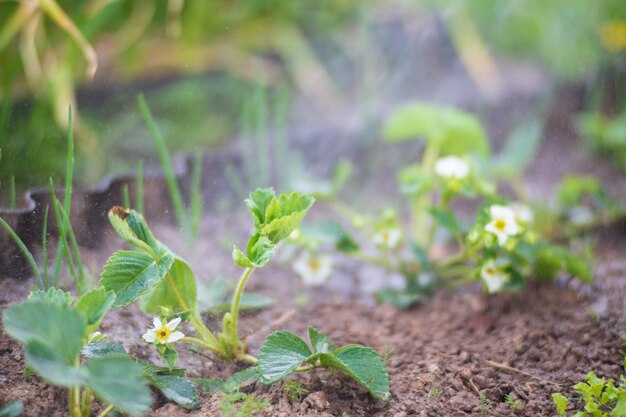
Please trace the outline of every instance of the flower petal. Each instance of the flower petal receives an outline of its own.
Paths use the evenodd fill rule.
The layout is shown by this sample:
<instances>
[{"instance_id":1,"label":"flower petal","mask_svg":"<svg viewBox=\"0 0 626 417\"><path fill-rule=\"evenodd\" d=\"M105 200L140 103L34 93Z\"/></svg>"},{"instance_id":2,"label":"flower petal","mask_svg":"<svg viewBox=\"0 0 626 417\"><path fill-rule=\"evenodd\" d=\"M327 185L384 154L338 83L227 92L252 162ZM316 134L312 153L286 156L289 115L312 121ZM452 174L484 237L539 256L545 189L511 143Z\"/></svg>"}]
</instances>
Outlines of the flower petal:
<instances>
[{"instance_id":1,"label":"flower petal","mask_svg":"<svg viewBox=\"0 0 626 417\"><path fill-rule=\"evenodd\" d=\"M163 327L161 320L157 317L156 316L153 320L153 324L155 328L155 329L159 329L159 328Z\"/></svg>"},{"instance_id":2,"label":"flower petal","mask_svg":"<svg viewBox=\"0 0 626 417\"><path fill-rule=\"evenodd\" d=\"M181 318L179 317L176 318L170 321L166 324L166 326L170 331L174 331L181 321Z\"/></svg>"},{"instance_id":3,"label":"flower petal","mask_svg":"<svg viewBox=\"0 0 626 417\"><path fill-rule=\"evenodd\" d=\"M156 340L156 329L150 329L142 336L143 340L149 343L154 343Z\"/></svg>"},{"instance_id":4,"label":"flower petal","mask_svg":"<svg viewBox=\"0 0 626 417\"><path fill-rule=\"evenodd\" d=\"M173 343L180 340L186 336L182 333L183 332L177 331L172 333L171 333L169 337L167 338L166 343Z\"/></svg>"}]
</instances>

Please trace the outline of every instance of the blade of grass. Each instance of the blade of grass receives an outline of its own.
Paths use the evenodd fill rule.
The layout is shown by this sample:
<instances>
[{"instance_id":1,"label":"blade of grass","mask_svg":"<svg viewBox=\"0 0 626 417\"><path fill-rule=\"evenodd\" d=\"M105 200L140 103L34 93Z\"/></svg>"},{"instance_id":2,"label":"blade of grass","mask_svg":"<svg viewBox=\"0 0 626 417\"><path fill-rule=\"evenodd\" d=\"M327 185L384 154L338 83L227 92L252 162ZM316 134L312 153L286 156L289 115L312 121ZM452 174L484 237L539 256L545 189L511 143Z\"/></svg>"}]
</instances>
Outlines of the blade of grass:
<instances>
[{"instance_id":1,"label":"blade of grass","mask_svg":"<svg viewBox=\"0 0 626 417\"><path fill-rule=\"evenodd\" d=\"M195 156L192 175L192 179L190 193L190 216L189 214L192 238L195 240L198 234L204 205L201 183L203 163L203 154L198 152Z\"/></svg>"},{"instance_id":2,"label":"blade of grass","mask_svg":"<svg viewBox=\"0 0 626 417\"><path fill-rule=\"evenodd\" d=\"M135 206L136 210L140 213L144 213L144 195L143 166L143 162L144 161L140 160L137 165L136 171L135 184Z\"/></svg>"},{"instance_id":3,"label":"blade of grass","mask_svg":"<svg viewBox=\"0 0 626 417\"><path fill-rule=\"evenodd\" d=\"M10 236L18 247L26 259L35 276L36 282L39 289L45 289L41 274L36 262L32 254L21 239L19 237L6 221L0 217L0 224Z\"/></svg>"},{"instance_id":4,"label":"blade of grass","mask_svg":"<svg viewBox=\"0 0 626 417\"><path fill-rule=\"evenodd\" d=\"M65 179L64 202L64 208L67 213L71 213L72 186L73 182L74 154L73 129L73 123L71 105L68 110L67 151ZM64 249L62 245L58 245L56 257L53 269L52 286L56 287L58 283L58 278L60 270ZM63 228L62 219L58 216L56 216L57 226L60 231ZM56 196L53 189L52 189L51 193L56 200ZM50 183L52 187L52 180L50 177Z\"/></svg>"},{"instance_id":5,"label":"blade of grass","mask_svg":"<svg viewBox=\"0 0 626 417\"><path fill-rule=\"evenodd\" d=\"M42 234L42 264L43 280L45 284L46 289L51 287L50 286L48 271L48 264L47 241L47 234L49 211L49 205L46 206L44 213L43 227Z\"/></svg>"},{"instance_id":6,"label":"blade of grass","mask_svg":"<svg viewBox=\"0 0 626 417\"><path fill-rule=\"evenodd\" d=\"M273 115L274 142L276 169L276 176L282 188L288 187L286 179L290 178L290 171L291 163L286 161L293 161L290 157L288 144L286 138L286 133L287 119L289 111L289 94L286 87L281 87L278 91L277 99L275 103Z\"/></svg>"},{"instance_id":7,"label":"blade of grass","mask_svg":"<svg viewBox=\"0 0 626 417\"><path fill-rule=\"evenodd\" d=\"M57 200L58 208L63 219L66 234L69 238L71 245L71 249L73 252L73 259L75 259L75 262L78 269L78 276L80 280L81 285L78 289L78 295L82 295L86 288L86 277L84 264L81 257L80 252L79 246L72 226L69 220L69 216Z\"/></svg>"},{"instance_id":8,"label":"blade of grass","mask_svg":"<svg viewBox=\"0 0 626 417\"><path fill-rule=\"evenodd\" d=\"M174 174L169 154L163 137L156 124L144 97L141 93L137 98L139 109L150 134L154 142L155 146L162 168L164 172L168 189L177 221L188 241L190 241L190 230L181 191L176 178Z\"/></svg>"},{"instance_id":9,"label":"blade of grass","mask_svg":"<svg viewBox=\"0 0 626 417\"><path fill-rule=\"evenodd\" d=\"M131 208L130 197L129 188L128 184L124 184L122 188L122 193L123 207L127 208Z\"/></svg>"},{"instance_id":10,"label":"blade of grass","mask_svg":"<svg viewBox=\"0 0 626 417\"><path fill-rule=\"evenodd\" d=\"M63 218L60 211L61 204L57 198L55 192L52 178L50 178L50 184L49 184L53 207L58 230L59 232L58 249L65 257L72 277L78 292L80 292L80 279L76 271L74 262L67 240L67 231L65 227ZM60 259L55 265L55 275L53 281L54 286L56 287L58 283L58 269L60 269Z\"/></svg>"}]
</instances>

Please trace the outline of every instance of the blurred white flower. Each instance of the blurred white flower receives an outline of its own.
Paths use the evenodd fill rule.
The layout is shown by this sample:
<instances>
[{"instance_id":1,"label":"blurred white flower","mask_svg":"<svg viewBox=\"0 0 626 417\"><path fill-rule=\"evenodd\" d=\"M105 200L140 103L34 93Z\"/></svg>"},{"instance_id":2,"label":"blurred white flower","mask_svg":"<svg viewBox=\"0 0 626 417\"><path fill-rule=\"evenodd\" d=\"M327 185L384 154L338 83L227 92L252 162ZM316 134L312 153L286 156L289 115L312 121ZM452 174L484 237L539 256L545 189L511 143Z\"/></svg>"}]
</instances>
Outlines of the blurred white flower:
<instances>
[{"instance_id":1,"label":"blurred white flower","mask_svg":"<svg viewBox=\"0 0 626 417\"><path fill-rule=\"evenodd\" d=\"M376 233L372 238L373 243L377 246L390 249L394 249L399 244L401 237L401 231L397 228L385 228Z\"/></svg>"},{"instance_id":2,"label":"blurred white flower","mask_svg":"<svg viewBox=\"0 0 626 417\"><path fill-rule=\"evenodd\" d=\"M567 210L567 216L570 222L575 225L580 226L591 224L594 220L594 215L593 211L589 208L584 206L578 206L576 207L572 207Z\"/></svg>"},{"instance_id":3,"label":"blurred white flower","mask_svg":"<svg viewBox=\"0 0 626 417\"><path fill-rule=\"evenodd\" d=\"M498 243L502 246L506 243L509 237L516 235L521 231L520 227L517 222L515 212L510 207L499 205L492 205L490 208L491 221L485 227L486 231L494 234L498 239Z\"/></svg>"},{"instance_id":4,"label":"blurred white flower","mask_svg":"<svg viewBox=\"0 0 626 417\"><path fill-rule=\"evenodd\" d=\"M175 331L177 327L181 322L181 318L178 317L164 324L159 318L155 317L153 321L154 328L149 329L142 337L146 342L151 343L162 344L173 343L182 339L185 337L183 333L179 331Z\"/></svg>"},{"instance_id":5,"label":"blurred white flower","mask_svg":"<svg viewBox=\"0 0 626 417\"><path fill-rule=\"evenodd\" d=\"M321 255L312 255L308 252L304 252L293 264L293 269L301 278L305 285L314 286L321 286L328 280L332 271L332 257Z\"/></svg>"},{"instance_id":6,"label":"blurred white flower","mask_svg":"<svg viewBox=\"0 0 626 417\"><path fill-rule=\"evenodd\" d=\"M456 156L448 156L439 159L436 161L435 170L436 174L444 178L449 178L462 179L466 178L469 174L470 168L468 163L463 159Z\"/></svg>"},{"instance_id":7,"label":"blurred white flower","mask_svg":"<svg viewBox=\"0 0 626 417\"><path fill-rule=\"evenodd\" d=\"M480 275L481 279L485 285L486 290L490 293L494 293L500 291L505 285L509 280L509 275L501 269L493 259L491 259L484 263L481 269Z\"/></svg>"},{"instance_id":8,"label":"blurred white flower","mask_svg":"<svg viewBox=\"0 0 626 417\"><path fill-rule=\"evenodd\" d=\"M513 211L518 220L524 223L528 224L533 222L534 218L534 213L530 207L521 203L515 202L511 204L510 203L510 207Z\"/></svg>"}]
</instances>

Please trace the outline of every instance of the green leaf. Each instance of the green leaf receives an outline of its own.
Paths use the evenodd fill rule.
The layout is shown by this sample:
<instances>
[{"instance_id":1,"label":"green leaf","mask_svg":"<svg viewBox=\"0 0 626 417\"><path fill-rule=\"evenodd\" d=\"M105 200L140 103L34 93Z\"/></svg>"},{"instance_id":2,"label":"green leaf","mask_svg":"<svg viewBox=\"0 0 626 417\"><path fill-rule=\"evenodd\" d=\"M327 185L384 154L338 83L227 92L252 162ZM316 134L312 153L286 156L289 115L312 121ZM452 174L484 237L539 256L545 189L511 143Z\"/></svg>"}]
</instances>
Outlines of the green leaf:
<instances>
[{"instance_id":1,"label":"green leaf","mask_svg":"<svg viewBox=\"0 0 626 417\"><path fill-rule=\"evenodd\" d=\"M310 357L312 353L306 342L294 333L287 331L278 331L269 335L261 348L258 358L258 366L261 382L268 384L279 380L292 373L299 365Z\"/></svg>"},{"instance_id":2,"label":"green leaf","mask_svg":"<svg viewBox=\"0 0 626 417\"><path fill-rule=\"evenodd\" d=\"M23 402L20 400L15 400L10 402L0 409L0 417L17 417L21 416L24 410Z\"/></svg>"},{"instance_id":3,"label":"green leaf","mask_svg":"<svg viewBox=\"0 0 626 417\"><path fill-rule=\"evenodd\" d=\"M571 252L567 252L567 255L563 259L565 270L570 274L575 277L577 277L587 283L591 283L593 280L593 274L591 269L588 263L583 259L579 256Z\"/></svg>"},{"instance_id":4,"label":"green leaf","mask_svg":"<svg viewBox=\"0 0 626 417\"><path fill-rule=\"evenodd\" d=\"M422 167L416 164L412 164L399 171L398 176L398 181L400 186L400 190L403 194L416 197L424 194L432 189L433 183L431 176L423 172Z\"/></svg>"},{"instance_id":5,"label":"green leaf","mask_svg":"<svg viewBox=\"0 0 626 417\"><path fill-rule=\"evenodd\" d=\"M123 411L133 415L137 415L149 411L152 402L152 398L141 368L134 360L127 356L109 355L92 359L83 366L87 371L87 384L93 391L97 397Z\"/></svg>"},{"instance_id":6,"label":"green leaf","mask_svg":"<svg viewBox=\"0 0 626 417\"><path fill-rule=\"evenodd\" d=\"M24 344L34 341L38 341L51 347L62 358L64 363L68 365L73 365L81 350L85 326L85 322L81 315L67 306L39 301L29 301L12 306L3 312L3 323L5 331L10 335Z\"/></svg>"},{"instance_id":7,"label":"green leaf","mask_svg":"<svg viewBox=\"0 0 626 417\"><path fill-rule=\"evenodd\" d=\"M55 384L69 387L74 386L78 386L85 382L86 377L83 370L66 361L64 357L55 349L55 347L38 340L31 340L25 344L24 353L27 364L37 372L43 378Z\"/></svg>"},{"instance_id":8,"label":"green leaf","mask_svg":"<svg viewBox=\"0 0 626 417\"><path fill-rule=\"evenodd\" d=\"M134 251L116 251L109 259L105 265L101 277L101 284L108 290L112 291L117 295L113 307L121 307L130 304L140 296L148 292L158 283L163 279L174 262L174 258L167 253L157 260L155 260L146 254Z\"/></svg>"},{"instance_id":9,"label":"green leaf","mask_svg":"<svg viewBox=\"0 0 626 417\"><path fill-rule=\"evenodd\" d=\"M610 415L612 417L621 417L626 416L626 391L621 390L617 393L617 397L615 406L611 412Z\"/></svg>"},{"instance_id":10,"label":"green leaf","mask_svg":"<svg viewBox=\"0 0 626 417\"><path fill-rule=\"evenodd\" d=\"M393 113L384 126L383 135L387 141L403 141L420 138L428 142L434 142L438 143L441 154L464 155L474 153L484 157L489 156L489 143L481 123L473 115L453 108L415 103L404 106Z\"/></svg>"},{"instance_id":11,"label":"green leaf","mask_svg":"<svg viewBox=\"0 0 626 417\"><path fill-rule=\"evenodd\" d=\"M330 351L334 348L328 337L312 326L308 326L308 336L310 341L313 348L314 353L325 353Z\"/></svg>"},{"instance_id":12,"label":"green leaf","mask_svg":"<svg viewBox=\"0 0 626 417\"><path fill-rule=\"evenodd\" d=\"M283 194L278 198L272 200L266 210L265 223L261 229L261 233L266 236L274 244L287 237L292 231L296 229L314 202L313 197L305 194L300 195L296 191L288 195Z\"/></svg>"},{"instance_id":13,"label":"green leaf","mask_svg":"<svg viewBox=\"0 0 626 417\"><path fill-rule=\"evenodd\" d=\"M411 291L389 288L385 288L378 292L377 299L379 303L388 303L401 310L406 309L410 307L423 298L421 294Z\"/></svg>"},{"instance_id":14,"label":"green leaf","mask_svg":"<svg viewBox=\"0 0 626 417\"><path fill-rule=\"evenodd\" d=\"M335 368L344 372L364 387L376 398L386 401L390 399L390 379L388 371L382 357L374 349L359 345L347 345L333 351L332 353L324 353L320 355L320 361L323 367L328 368Z\"/></svg>"},{"instance_id":15,"label":"green leaf","mask_svg":"<svg viewBox=\"0 0 626 417\"><path fill-rule=\"evenodd\" d=\"M259 380L259 375L257 367L249 367L232 375L225 383L224 386L226 392L234 392L253 384Z\"/></svg>"},{"instance_id":16,"label":"green leaf","mask_svg":"<svg viewBox=\"0 0 626 417\"><path fill-rule=\"evenodd\" d=\"M255 228L260 229L266 222L266 211L271 201L275 199L275 191L271 188L258 188L250 194L249 198L245 200L246 205L254 220Z\"/></svg>"},{"instance_id":17,"label":"green leaf","mask_svg":"<svg viewBox=\"0 0 626 417\"><path fill-rule=\"evenodd\" d=\"M225 385L224 381L218 378L196 378L192 380L204 391L212 394L217 392L221 392L226 393Z\"/></svg>"},{"instance_id":18,"label":"green leaf","mask_svg":"<svg viewBox=\"0 0 626 417\"><path fill-rule=\"evenodd\" d=\"M454 213L451 209L447 208L446 209L430 208L428 211L437 223L439 224L451 233L457 235L461 233L461 229L457 221Z\"/></svg>"},{"instance_id":19,"label":"green leaf","mask_svg":"<svg viewBox=\"0 0 626 417\"><path fill-rule=\"evenodd\" d=\"M53 287L45 291L41 290L36 290L30 293L28 297L28 301L42 301L61 305L68 306L72 303L73 299L70 293L61 290Z\"/></svg>"},{"instance_id":20,"label":"green leaf","mask_svg":"<svg viewBox=\"0 0 626 417\"><path fill-rule=\"evenodd\" d=\"M173 264L169 270L169 278L161 281L145 296L141 299L141 306L144 312L149 313L154 313L159 311L161 307L169 308L175 311L184 310L196 310L197 302L197 295L196 280L192 270L186 262L179 258L174 258ZM173 291L168 281L170 278L178 292ZM183 305L178 297L180 295Z\"/></svg>"},{"instance_id":21,"label":"green leaf","mask_svg":"<svg viewBox=\"0 0 626 417\"><path fill-rule=\"evenodd\" d=\"M359 245L345 228L339 223L332 221L325 221L318 224L312 231L314 233L320 235L320 238L334 245L337 250L344 253L351 253L359 250Z\"/></svg>"},{"instance_id":22,"label":"green leaf","mask_svg":"<svg viewBox=\"0 0 626 417\"><path fill-rule=\"evenodd\" d=\"M259 234L255 234L250 239L247 246L247 255L255 267L264 267L275 254L275 247L267 237Z\"/></svg>"},{"instance_id":23,"label":"green leaf","mask_svg":"<svg viewBox=\"0 0 626 417\"><path fill-rule=\"evenodd\" d=\"M82 356L89 359L90 358L98 357L113 354L125 354L126 351L122 344L118 342L110 340L102 340L104 341L91 342L83 346L81 353Z\"/></svg>"},{"instance_id":24,"label":"green leaf","mask_svg":"<svg viewBox=\"0 0 626 417\"><path fill-rule=\"evenodd\" d=\"M569 400L564 396L560 393L552 393L552 398L555 404L557 411L558 415L565 415L567 407L569 403Z\"/></svg>"},{"instance_id":25,"label":"green leaf","mask_svg":"<svg viewBox=\"0 0 626 417\"><path fill-rule=\"evenodd\" d=\"M179 376L169 375L159 375L151 377L151 380L154 386L160 390L167 399L174 402L180 406L187 409L194 409L198 407L200 403L200 398L194 385L188 380Z\"/></svg>"},{"instance_id":26,"label":"green leaf","mask_svg":"<svg viewBox=\"0 0 626 417\"><path fill-rule=\"evenodd\" d=\"M216 309L223 305L229 290L229 286L227 281L221 278L215 278L205 283L201 283L198 287L198 300L197 300L199 311L204 312Z\"/></svg>"},{"instance_id":27,"label":"green leaf","mask_svg":"<svg viewBox=\"0 0 626 417\"><path fill-rule=\"evenodd\" d=\"M114 292L108 291L104 288L98 288L90 291L82 295L77 301L75 309L81 314L85 320L87 325L85 332L85 336L87 336L98 328L102 320L112 307L116 297Z\"/></svg>"},{"instance_id":28,"label":"green leaf","mask_svg":"<svg viewBox=\"0 0 626 417\"><path fill-rule=\"evenodd\" d=\"M158 366L144 361L138 361L144 375L148 376L161 375L173 375L183 377L185 376L186 370L183 368L171 368Z\"/></svg>"},{"instance_id":29,"label":"green leaf","mask_svg":"<svg viewBox=\"0 0 626 417\"><path fill-rule=\"evenodd\" d=\"M254 267L254 263L249 259L247 255L242 252L236 245L234 245L232 255L233 261L234 259L235 264L243 268L252 268Z\"/></svg>"},{"instance_id":30,"label":"green leaf","mask_svg":"<svg viewBox=\"0 0 626 417\"><path fill-rule=\"evenodd\" d=\"M152 246L146 242L140 239L130 226L126 220L127 220L132 211L116 206L109 210L108 217L113 228L120 237L136 248L149 254L153 254L154 250ZM136 224L136 221L132 223Z\"/></svg>"},{"instance_id":31,"label":"green leaf","mask_svg":"<svg viewBox=\"0 0 626 417\"><path fill-rule=\"evenodd\" d=\"M177 351L173 346L167 345L166 344L164 352L161 354L161 358L163 361L168 367L168 369L172 369L175 367L177 360L178 362L179 356Z\"/></svg>"},{"instance_id":32,"label":"green leaf","mask_svg":"<svg viewBox=\"0 0 626 417\"><path fill-rule=\"evenodd\" d=\"M523 123L514 130L508 138L502 152L493 160L488 169L493 175L502 176L509 176L516 175L522 172L534 159L541 141L543 125L537 120L531 120Z\"/></svg>"},{"instance_id":33,"label":"green leaf","mask_svg":"<svg viewBox=\"0 0 626 417\"><path fill-rule=\"evenodd\" d=\"M228 379L224 381L217 378L195 378L193 381L202 389L206 392L213 393L218 392L229 393L236 392L243 388L253 384L259 380L259 375L257 367L250 367L238 372L234 374Z\"/></svg>"}]
</instances>

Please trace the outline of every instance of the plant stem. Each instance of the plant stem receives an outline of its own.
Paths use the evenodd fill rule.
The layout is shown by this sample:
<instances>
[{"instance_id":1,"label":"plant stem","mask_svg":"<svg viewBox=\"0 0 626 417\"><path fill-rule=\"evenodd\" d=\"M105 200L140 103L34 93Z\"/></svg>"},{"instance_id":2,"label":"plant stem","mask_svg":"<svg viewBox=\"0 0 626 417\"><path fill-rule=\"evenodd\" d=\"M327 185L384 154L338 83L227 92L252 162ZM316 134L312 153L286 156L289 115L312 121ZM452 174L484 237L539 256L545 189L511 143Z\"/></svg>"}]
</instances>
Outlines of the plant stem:
<instances>
[{"instance_id":1,"label":"plant stem","mask_svg":"<svg viewBox=\"0 0 626 417\"><path fill-rule=\"evenodd\" d=\"M69 398L68 403L70 410L70 417L83 417L80 407L80 387L71 387L69 393Z\"/></svg>"},{"instance_id":2,"label":"plant stem","mask_svg":"<svg viewBox=\"0 0 626 417\"><path fill-rule=\"evenodd\" d=\"M19 237L13 230L5 220L0 217L0 224L10 236L18 247L26 259L34 274L36 279L37 285L39 289L45 289L44 285L39 269L33 256L24 243Z\"/></svg>"},{"instance_id":3,"label":"plant stem","mask_svg":"<svg viewBox=\"0 0 626 417\"><path fill-rule=\"evenodd\" d=\"M214 352L219 353L222 351L220 349L204 340L192 337L185 337L180 341L184 342L198 345L206 348Z\"/></svg>"},{"instance_id":4,"label":"plant stem","mask_svg":"<svg viewBox=\"0 0 626 417\"><path fill-rule=\"evenodd\" d=\"M232 333L238 337L237 331L238 325L238 318L240 299L244 289L246 283L254 268L249 267L245 269L240 278L236 289L231 307L232 325Z\"/></svg>"},{"instance_id":5,"label":"plant stem","mask_svg":"<svg viewBox=\"0 0 626 417\"><path fill-rule=\"evenodd\" d=\"M428 214L425 210L431 197L430 193L425 193L414 199L413 204L413 208L415 235L416 242L427 250L428 237L432 226L432 222ZM429 178L434 170L435 164L440 152L440 146L439 141L429 141L424 150L421 165L421 172Z\"/></svg>"},{"instance_id":6,"label":"plant stem","mask_svg":"<svg viewBox=\"0 0 626 417\"><path fill-rule=\"evenodd\" d=\"M250 354L244 353L245 354L241 354L239 357L240 360L248 362L254 365L255 365L258 363L258 359Z\"/></svg>"},{"instance_id":7,"label":"plant stem","mask_svg":"<svg viewBox=\"0 0 626 417\"><path fill-rule=\"evenodd\" d=\"M104 417L113 409L113 405L111 404L100 413L97 417Z\"/></svg>"},{"instance_id":8,"label":"plant stem","mask_svg":"<svg viewBox=\"0 0 626 417\"><path fill-rule=\"evenodd\" d=\"M196 315L196 311L193 310L189 318L197 333L211 346L210 350L217 352L220 352L218 339L213 334L202 322ZM180 306L184 310L191 310L182 297L169 272L166 275L166 279Z\"/></svg>"}]
</instances>

